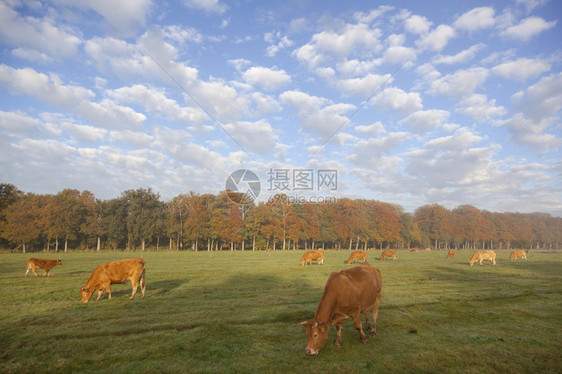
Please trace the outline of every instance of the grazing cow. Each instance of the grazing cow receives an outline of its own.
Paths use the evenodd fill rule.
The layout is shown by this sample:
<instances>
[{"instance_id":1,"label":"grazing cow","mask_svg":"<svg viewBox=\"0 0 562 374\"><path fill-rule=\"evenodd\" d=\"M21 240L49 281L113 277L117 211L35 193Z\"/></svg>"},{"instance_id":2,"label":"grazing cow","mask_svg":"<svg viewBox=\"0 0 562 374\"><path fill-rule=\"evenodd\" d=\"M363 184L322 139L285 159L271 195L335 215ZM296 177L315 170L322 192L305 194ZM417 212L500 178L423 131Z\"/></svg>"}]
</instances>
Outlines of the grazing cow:
<instances>
[{"instance_id":1,"label":"grazing cow","mask_svg":"<svg viewBox=\"0 0 562 374\"><path fill-rule=\"evenodd\" d=\"M450 258L454 258L455 256L455 252L456 254L455 250L451 249L448 252L447 257L445 258L449 259Z\"/></svg>"},{"instance_id":2,"label":"grazing cow","mask_svg":"<svg viewBox=\"0 0 562 374\"><path fill-rule=\"evenodd\" d=\"M371 336L376 336L376 322L378 315L378 309L381 297L382 287L382 278L379 270L364 262L358 266L338 272L331 273L327 282L313 319L300 323L306 327L306 333L308 340L305 351L307 355L317 355L320 349L326 344L330 326L335 325L338 333L334 344L338 347L342 345L341 329L346 319L352 319L363 343L368 341L362 328L361 313L365 316L367 327ZM371 320L368 319L371 314Z\"/></svg>"},{"instance_id":3,"label":"grazing cow","mask_svg":"<svg viewBox=\"0 0 562 374\"><path fill-rule=\"evenodd\" d=\"M430 252L431 250L431 248L427 247L427 249L426 247L424 251L426 252Z\"/></svg>"},{"instance_id":4,"label":"grazing cow","mask_svg":"<svg viewBox=\"0 0 562 374\"><path fill-rule=\"evenodd\" d=\"M324 251L320 249L321 250L313 251L309 251L305 252L301 258L300 263L303 267L306 263L311 264L312 264L312 261L317 261L319 265L320 264L323 264L324 255Z\"/></svg>"},{"instance_id":5,"label":"grazing cow","mask_svg":"<svg viewBox=\"0 0 562 374\"><path fill-rule=\"evenodd\" d=\"M517 251L512 251L510 255L510 261L517 260L518 257L521 257L522 259L526 259L526 252L523 250L515 250Z\"/></svg>"},{"instance_id":6,"label":"grazing cow","mask_svg":"<svg viewBox=\"0 0 562 374\"><path fill-rule=\"evenodd\" d=\"M53 267L57 266L62 266L62 260L55 260L36 258L29 258L27 261L27 267L25 275L26 278L30 269L37 277L36 268L45 270L43 276L50 276L49 272Z\"/></svg>"},{"instance_id":7,"label":"grazing cow","mask_svg":"<svg viewBox=\"0 0 562 374\"><path fill-rule=\"evenodd\" d=\"M417 252L420 250L417 248L413 248L409 250L411 251L409 252Z\"/></svg>"},{"instance_id":8,"label":"grazing cow","mask_svg":"<svg viewBox=\"0 0 562 374\"><path fill-rule=\"evenodd\" d=\"M90 278L85 285L80 290L82 301L87 303L91 298L93 293L96 289L98 293L96 301L99 300L104 290L108 292L108 299L111 299L111 290L110 286L113 284L126 284L130 279L132 287L132 293L129 299L133 299L140 283L142 295L144 297L146 288L145 277L145 261L141 258L135 258L119 261L106 263L95 268Z\"/></svg>"},{"instance_id":9,"label":"grazing cow","mask_svg":"<svg viewBox=\"0 0 562 374\"><path fill-rule=\"evenodd\" d=\"M496 264L496 254L494 251L488 250L486 251L478 251L474 253L469 262L470 266L473 266L474 262L479 262L479 265L482 265L482 261L484 260L488 260L492 262L494 267Z\"/></svg>"},{"instance_id":10,"label":"grazing cow","mask_svg":"<svg viewBox=\"0 0 562 374\"><path fill-rule=\"evenodd\" d=\"M386 250L382 252L380 257L379 260L382 261L387 258L393 257L393 260L397 259L396 258L396 250Z\"/></svg>"},{"instance_id":11,"label":"grazing cow","mask_svg":"<svg viewBox=\"0 0 562 374\"><path fill-rule=\"evenodd\" d=\"M362 262L366 262L367 258L367 252L363 250L359 250L361 251L355 251L351 253L347 261L346 260L347 264L351 264L357 261L362 260Z\"/></svg>"}]
</instances>

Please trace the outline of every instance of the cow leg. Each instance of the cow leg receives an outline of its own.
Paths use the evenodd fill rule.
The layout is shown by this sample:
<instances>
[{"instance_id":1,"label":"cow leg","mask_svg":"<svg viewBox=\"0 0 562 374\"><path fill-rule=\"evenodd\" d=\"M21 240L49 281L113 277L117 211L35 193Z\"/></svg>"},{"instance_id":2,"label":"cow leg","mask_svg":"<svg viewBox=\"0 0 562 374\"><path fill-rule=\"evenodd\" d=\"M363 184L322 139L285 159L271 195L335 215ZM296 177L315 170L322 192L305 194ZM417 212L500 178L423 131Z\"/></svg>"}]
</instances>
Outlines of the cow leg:
<instances>
[{"instance_id":1,"label":"cow leg","mask_svg":"<svg viewBox=\"0 0 562 374\"><path fill-rule=\"evenodd\" d=\"M96 300L97 301L99 300L103 293L103 288L101 288L97 290L98 292L98 294Z\"/></svg>"},{"instance_id":2,"label":"cow leg","mask_svg":"<svg viewBox=\"0 0 562 374\"><path fill-rule=\"evenodd\" d=\"M378 316L378 310L381 298L381 293L380 291L377 295L376 300L374 306L372 310L372 316L373 324L369 330L372 337L376 336L376 323Z\"/></svg>"},{"instance_id":3,"label":"cow leg","mask_svg":"<svg viewBox=\"0 0 562 374\"><path fill-rule=\"evenodd\" d=\"M140 283L142 296L144 299L146 287L145 275L145 271L143 269L143 271L140 278Z\"/></svg>"},{"instance_id":4,"label":"cow leg","mask_svg":"<svg viewBox=\"0 0 562 374\"><path fill-rule=\"evenodd\" d=\"M43 270L45 271L43 275L44 276L51 276L49 274L50 268L49 270L45 269Z\"/></svg>"},{"instance_id":5,"label":"cow leg","mask_svg":"<svg viewBox=\"0 0 562 374\"><path fill-rule=\"evenodd\" d=\"M26 270L25 277L27 277L29 270L30 272L30 267L28 266Z\"/></svg>"},{"instance_id":6,"label":"cow leg","mask_svg":"<svg viewBox=\"0 0 562 374\"><path fill-rule=\"evenodd\" d=\"M133 299L137 291L138 287L138 281L133 279L131 279L132 291L132 295L131 293L130 299Z\"/></svg>"},{"instance_id":7,"label":"cow leg","mask_svg":"<svg viewBox=\"0 0 562 374\"><path fill-rule=\"evenodd\" d=\"M341 347L342 343L342 339L341 335L342 327L344 322L337 322L336 324L337 334L335 342L335 346L340 347Z\"/></svg>"},{"instance_id":8,"label":"cow leg","mask_svg":"<svg viewBox=\"0 0 562 374\"><path fill-rule=\"evenodd\" d=\"M106 288L106 289L108 293L108 300L112 299L111 298L111 289L109 284Z\"/></svg>"},{"instance_id":9,"label":"cow leg","mask_svg":"<svg viewBox=\"0 0 562 374\"><path fill-rule=\"evenodd\" d=\"M355 328L356 328L360 335L360 338L363 343L365 343L367 342L367 338L362 328L361 315L361 313L360 312L356 312L352 317L354 324Z\"/></svg>"}]
</instances>

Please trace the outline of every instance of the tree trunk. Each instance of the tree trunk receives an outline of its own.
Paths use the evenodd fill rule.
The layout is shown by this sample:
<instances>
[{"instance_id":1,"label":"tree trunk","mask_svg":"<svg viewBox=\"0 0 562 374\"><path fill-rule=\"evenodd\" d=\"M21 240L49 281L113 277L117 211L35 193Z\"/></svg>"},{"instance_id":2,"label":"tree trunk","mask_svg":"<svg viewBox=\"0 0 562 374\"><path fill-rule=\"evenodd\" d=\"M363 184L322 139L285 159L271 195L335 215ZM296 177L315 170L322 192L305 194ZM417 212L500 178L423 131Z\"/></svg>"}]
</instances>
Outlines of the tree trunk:
<instances>
[{"instance_id":1,"label":"tree trunk","mask_svg":"<svg viewBox=\"0 0 562 374\"><path fill-rule=\"evenodd\" d=\"M99 252L101 249L101 238L99 235L97 238L97 245L96 250Z\"/></svg>"},{"instance_id":2,"label":"tree trunk","mask_svg":"<svg viewBox=\"0 0 562 374\"><path fill-rule=\"evenodd\" d=\"M65 238L65 242L64 251L66 253L68 249L68 240L69 239Z\"/></svg>"}]
</instances>

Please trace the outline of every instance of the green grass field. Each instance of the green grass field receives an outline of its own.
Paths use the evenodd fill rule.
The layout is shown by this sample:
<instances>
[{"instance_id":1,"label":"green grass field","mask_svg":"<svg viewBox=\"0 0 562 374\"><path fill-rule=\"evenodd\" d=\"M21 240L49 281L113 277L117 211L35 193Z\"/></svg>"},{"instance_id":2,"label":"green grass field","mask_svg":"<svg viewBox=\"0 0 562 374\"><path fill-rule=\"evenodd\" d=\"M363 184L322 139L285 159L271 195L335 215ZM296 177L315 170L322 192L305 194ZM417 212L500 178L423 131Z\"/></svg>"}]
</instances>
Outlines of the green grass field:
<instances>
[{"instance_id":1,"label":"green grass field","mask_svg":"<svg viewBox=\"0 0 562 374\"><path fill-rule=\"evenodd\" d=\"M343 326L343 347L334 347L335 327L331 328L329 342L315 358L306 356L304 350L306 343L305 329L297 323L312 318L329 274L352 266L344 263L349 251L326 251L324 265L299 266L302 251L248 252L139 252L44 254L0 254L0 373L20 372L205 373L230 372L251 373L345 373L368 372L401 373L552 373L562 370L562 253L529 253L528 260L508 261L509 252L499 252L496 268L488 262L470 267L467 262L473 251L458 251L455 259L445 260L446 252L412 253L399 251L397 260L377 261L381 251L368 252L369 262L380 269L383 277L383 293L377 327L378 336L363 345L350 320ZM81 303L79 291L97 265L110 261L140 256L146 260L147 295L130 300L131 285L113 285L113 299L107 301L107 293L99 302ZM24 278L27 257L61 258L64 266L53 268L50 278L32 276Z\"/></svg>"}]
</instances>

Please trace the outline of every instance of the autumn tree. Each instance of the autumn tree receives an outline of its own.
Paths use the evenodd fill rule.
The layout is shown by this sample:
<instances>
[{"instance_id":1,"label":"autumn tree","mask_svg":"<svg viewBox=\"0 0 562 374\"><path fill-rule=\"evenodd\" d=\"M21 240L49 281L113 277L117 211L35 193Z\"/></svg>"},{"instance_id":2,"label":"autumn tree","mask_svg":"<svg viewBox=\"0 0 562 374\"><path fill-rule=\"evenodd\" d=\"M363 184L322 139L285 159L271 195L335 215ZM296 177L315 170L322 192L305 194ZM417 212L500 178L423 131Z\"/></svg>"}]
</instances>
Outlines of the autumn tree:
<instances>
[{"instance_id":1,"label":"autumn tree","mask_svg":"<svg viewBox=\"0 0 562 374\"><path fill-rule=\"evenodd\" d=\"M427 233L429 239L433 241L436 248L440 248L439 242L442 241L447 242L450 237L449 230L450 232L450 226L449 211L444 207L438 204L433 204L431 205L425 205L417 209L414 214L414 220L423 232Z\"/></svg>"},{"instance_id":2,"label":"autumn tree","mask_svg":"<svg viewBox=\"0 0 562 374\"><path fill-rule=\"evenodd\" d=\"M23 253L26 253L26 244L39 238L41 234L41 218L40 213L44 199L40 196L29 193L20 197L14 202L5 208L4 213L4 221L0 221L0 232L3 238L21 245Z\"/></svg>"},{"instance_id":3,"label":"autumn tree","mask_svg":"<svg viewBox=\"0 0 562 374\"><path fill-rule=\"evenodd\" d=\"M158 234L158 222L161 216L162 212L160 197L159 193L154 193L151 188L145 189L140 188L136 190L128 190L123 192L122 196L126 202L127 206L127 226L129 247L133 248L140 242L142 251L145 251L146 239L151 240Z\"/></svg>"}]
</instances>

